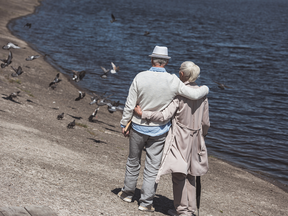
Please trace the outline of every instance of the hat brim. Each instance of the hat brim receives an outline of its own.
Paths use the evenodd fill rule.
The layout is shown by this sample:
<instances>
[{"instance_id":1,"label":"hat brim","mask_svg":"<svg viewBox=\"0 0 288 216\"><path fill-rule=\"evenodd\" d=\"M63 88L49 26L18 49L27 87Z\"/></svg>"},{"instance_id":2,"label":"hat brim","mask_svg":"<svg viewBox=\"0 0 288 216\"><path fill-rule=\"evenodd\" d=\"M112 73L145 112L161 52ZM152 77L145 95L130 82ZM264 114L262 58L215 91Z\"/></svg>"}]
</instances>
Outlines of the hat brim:
<instances>
[{"instance_id":1,"label":"hat brim","mask_svg":"<svg viewBox=\"0 0 288 216\"><path fill-rule=\"evenodd\" d=\"M153 55L149 55L149 57L161 58L166 59L170 59L171 57L163 55L151 54Z\"/></svg>"}]
</instances>

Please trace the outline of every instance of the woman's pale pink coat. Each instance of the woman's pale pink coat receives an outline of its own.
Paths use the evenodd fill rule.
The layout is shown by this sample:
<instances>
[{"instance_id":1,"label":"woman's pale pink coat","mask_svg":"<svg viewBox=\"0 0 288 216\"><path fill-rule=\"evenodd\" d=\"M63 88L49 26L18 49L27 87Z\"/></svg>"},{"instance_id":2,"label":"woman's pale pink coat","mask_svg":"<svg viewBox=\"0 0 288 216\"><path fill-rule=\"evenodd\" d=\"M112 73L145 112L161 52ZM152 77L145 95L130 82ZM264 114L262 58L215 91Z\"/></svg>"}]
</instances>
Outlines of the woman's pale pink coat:
<instances>
[{"instance_id":1,"label":"woman's pale pink coat","mask_svg":"<svg viewBox=\"0 0 288 216\"><path fill-rule=\"evenodd\" d=\"M164 121L172 118L172 125L167 136L164 149L162 161L156 180L158 184L161 175L172 173L178 173L189 174L193 176L200 176L205 174L208 170L208 156L204 138L208 132L210 126L209 115L209 110L208 99L205 97L198 100L190 100L178 95L170 104L167 108L160 112L143 111L142 116L143 119L158 121ZM194 83L184 83L192 88L200 88Z\"/></svg>"}]
</instances>

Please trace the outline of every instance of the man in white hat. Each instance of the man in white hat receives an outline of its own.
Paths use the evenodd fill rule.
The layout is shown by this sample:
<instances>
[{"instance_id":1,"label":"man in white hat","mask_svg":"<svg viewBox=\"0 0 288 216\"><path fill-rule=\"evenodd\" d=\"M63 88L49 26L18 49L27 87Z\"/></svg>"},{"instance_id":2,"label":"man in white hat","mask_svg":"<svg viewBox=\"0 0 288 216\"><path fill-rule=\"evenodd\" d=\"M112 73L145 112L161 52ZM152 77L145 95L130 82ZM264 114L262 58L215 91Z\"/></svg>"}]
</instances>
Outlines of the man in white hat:
<instances>
[{"instance_id":1,"label":"man in white hat","mask_svg":"<svg viewBox=\"0 0 288 216\"><path fill-rule=\"evenodd\" d=\"M152 54L150 55L152 66L149 70L138 73L131 84L122 117L120 122L122 127L122 133L127 137L129 133L129 155L127 160L124 186L118 195L123 201L131 202L135 191L141 165L141 153L145 146L146 151L145 166L143 176L143 181L140 200L139 210L153 212L153 200L157 186L155 180L160 166L165 139L171 125L171 121L163 122L158 122L146 121L133 114L133 110L138 103L142 110L154 111L158 111L162 110L169 105L176 95L180 95L193 100L199 99L208 94L209 90L208 86L202 86L198 89L189 88L174 74L170 74L166 72L165 67L169 62L168 47L155 46ZM130 131L125 132L124 128L131 119L132 127Z\"/></svg>"}]
</instances>

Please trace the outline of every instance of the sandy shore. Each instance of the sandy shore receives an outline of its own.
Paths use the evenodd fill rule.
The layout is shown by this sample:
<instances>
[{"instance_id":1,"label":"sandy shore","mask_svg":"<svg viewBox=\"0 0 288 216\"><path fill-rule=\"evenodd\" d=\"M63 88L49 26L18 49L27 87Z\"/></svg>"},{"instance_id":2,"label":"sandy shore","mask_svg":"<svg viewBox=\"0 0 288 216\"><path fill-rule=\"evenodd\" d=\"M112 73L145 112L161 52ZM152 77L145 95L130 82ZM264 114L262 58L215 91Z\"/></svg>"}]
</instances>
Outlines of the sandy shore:
<instances>
[{"instance_id":1,"label":"sandy shore","mask_svg":"<svg viewBox=\"0 0 288 216\"><path fill-rule=\"evenodd\" d=\"M30 62L24 60L27 56L38 54L27 43L13 36L6 27L9 20L32 13L39 4L38 0L25 0L20 2L15 0L0 0L0 43L1 47L10 41L17 44L23 49L12 49L13 54L12 67L22 66L24 73L16 79L10 75L13 71L10 66L0 70L0 89L1 95L0 118L0 171L1 175L0 186L0 207L33 205L42 206L48 206L60 216L137 215L167 215L167 210L173 207L172 184L169 176L163 177L158 187L157 194L154 200L155 213L142 213L137 210L137 201L140 191L136 190L136 201L130 204L123 202L115 195L123 185L125 168L128 152L128 140L121 135L119 124L121 112L111 114L103 107L93 122L89 122L88 118L96 106L89 106L90 99L87 95L83 100L75 101L79 90L63 74L59 75L62 80L54 90L48 87L49 83L54 79L58 71L48 64L43 57ZM208 173L202 177L202 194L200 214L209 216L226 215L240 216L245 215L274 215L288 215L288 194L276 186L253 175L246 171L230 165L220 160L209 157L210 168ZM20 91L20 97L16 98L14 102L5 98L15 91ZM9 52L0 48L0 59L7 58ZM77 124L74 129L67 129L66 125L75 119ZM65 113L64 120L56 120L57 114ZM140 176L137 188L141 189L142 176Z\"/></svg>"}]
</instances>

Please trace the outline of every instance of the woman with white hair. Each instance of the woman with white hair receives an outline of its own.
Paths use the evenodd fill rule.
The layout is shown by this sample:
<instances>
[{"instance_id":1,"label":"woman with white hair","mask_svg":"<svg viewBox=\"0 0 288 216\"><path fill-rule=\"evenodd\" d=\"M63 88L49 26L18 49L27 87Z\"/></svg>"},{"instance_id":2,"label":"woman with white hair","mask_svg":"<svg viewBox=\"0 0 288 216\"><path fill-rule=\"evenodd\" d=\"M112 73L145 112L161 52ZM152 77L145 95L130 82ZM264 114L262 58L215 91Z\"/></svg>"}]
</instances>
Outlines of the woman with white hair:
<instances>
[{"instance_id":1,"label":"woman with white hair","mask_svg":"<svg viewBox=\"0 0 288 216\"><path fill-rule=\"evenodd\" d=\"M210 126L209 115L209 109L208 100L206 97L196 100L190 100L181 96L177 96L164 110L158 112L148 111L142 111L138 105L133 111L143 119L157 121L161 122L166 121L172 118L172 125L166 139L161 165L155 182L158 183L161 175L172 173L174 204L175 210L170 210L167 212L171 215L193 215L197 208L196 201L195 176L200 176L205 174L208 170L208 156L204 138L208 132ZM192 88L200 88L195 82L200 73L200 69L197 65L190 61L184 61L181 65L179 73L181 82Z\"/></svg>"}]
</instances>

